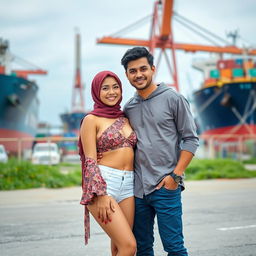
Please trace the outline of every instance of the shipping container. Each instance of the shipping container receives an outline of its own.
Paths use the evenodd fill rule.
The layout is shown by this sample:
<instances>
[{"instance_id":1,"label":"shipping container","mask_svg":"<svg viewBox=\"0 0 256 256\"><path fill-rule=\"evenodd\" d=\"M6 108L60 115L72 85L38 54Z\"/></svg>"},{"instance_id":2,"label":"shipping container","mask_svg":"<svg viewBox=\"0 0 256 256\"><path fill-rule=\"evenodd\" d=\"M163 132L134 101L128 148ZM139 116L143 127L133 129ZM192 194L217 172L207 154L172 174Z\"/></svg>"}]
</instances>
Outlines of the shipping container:
<instances>
[{"instance_id":1,"label":"shipping container","mask_svg":"<svg viewBox=\"0 0 256 256\"><path fill-rule=\"evenodd\" d=\"M256 68L251 68L253 69L249 69L249 75L252 77L256 77Z\"/></svg>"},{"instance_id":2,"label":"shipping container","mask_svg":"<svg viewBox=\"0 0 256 256\"><path fill-rule=\"evenodd\" d=\"M219 60L217 63L217 68L220 69L227 69L240 68L241 66L238 61L238 63L237 64L236 60L232 59L227 59L229 60Z\"/></svg>"},{"instance_id":3,"label":"shipping container","mask_svg":"<svg viewBox=\"0 0 256 256\"><path fill-rule=\"evenodd\" d=\"M242 67L243 63L243 59L235 59L235 63L239 66Z\"/></svg>"},{"instance_id":4,"label":"shipping container","mask_svg":"<svg viewBox=\"0 0 256 256\"><path fill-rule=\"evenodd\" d=\"M220 76L220 71L217 69L213 69L215 70L210 70L210 78L219 78Z\"/></svg>"},{"instance_id":5,"label":"shipping container","mask_svg":"<svg viewBox=\"0 0 256 256\"><path fill-rule=\"evenodd\" d=\"M236 63L233 59L231 60L226 60L226 67L227 69L231 69L239 67L240 66L236 65Z\"/></svg>"},{"instance_id":6,"label":"shipping container","mask_svg":"<svg viewBox=\"0 0 256 256\"><path fill-rule=\"evenodd\" d=\"M243 69L239 68L236 68L232 69L232 74L234 78L237 77L243 77L244 76L244 72Z\"/></svg>"},{"instance_id":7,"label":"shipping container","mask_svg":"<svg viewBox=\"0 0 256 256\"><path fill-rule=\"evenodd\" d=\"M217 79L211 78L209 78L205 80L204 83L206 86L213 85L215 85L217 83Z\"/></svg>"},{"instance_id":8,"label":"shipping container","mask_svg":"<svg viewBox=\"0 0 256 256\"><path fill-rule=\"evenodd\" d=\"M221 72L221 78L231 78L232 76L232 69L222 69Z\"/></svg>"},{"instance_id":9,"label":"shipping container","mask_svg":"<svg viewBox=\"0 0 256 256\"><path fill-rule=\"evenodd\" d=\"M0 66L0 74L5 74L5 67L4 66Z\"/></svg>"},{"instance_id":10,"label":"shipping container","mask_svg":"<svg viewBox=\"0 0 256 256\"><path fill-rule=\"evenodd\" d=\"M226 68L226 64L224 60L219 60L217 63L217 69L225 69Z\"/></svg>"},{"instance_id":11,"label":"shipping container","mask_svg":"<svg viewBox=\"0 0 256 256\"><path fill-rule=\"evenodd\" d=\"M246 69L252 69L254 64L252 60L248 60L250 61L244 61L244 65L243 63L244 69L248 70Z\"/></svg>"}]
</instances>

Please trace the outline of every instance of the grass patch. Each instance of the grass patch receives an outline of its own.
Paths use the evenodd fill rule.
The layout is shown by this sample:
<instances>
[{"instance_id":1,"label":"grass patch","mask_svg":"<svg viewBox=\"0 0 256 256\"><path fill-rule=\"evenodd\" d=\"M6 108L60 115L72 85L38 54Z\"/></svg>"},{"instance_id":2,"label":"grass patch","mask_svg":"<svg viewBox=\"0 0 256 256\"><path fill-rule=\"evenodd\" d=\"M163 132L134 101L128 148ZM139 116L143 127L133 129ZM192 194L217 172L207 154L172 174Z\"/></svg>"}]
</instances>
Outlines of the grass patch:
<instances>
[{"instance_id":1,"label":"grass patch","mask_svg":"<svg viewBox=\"0 0 256 256\"><path fill-rule=\"evenodd\" d=\"M252 159L244 160L243 163L246 164L256 164L256 158L250 158Z\"/></svg>"},{"instance_id":2,"label":"grass patch","mask_svg":"<svg viewBox=\"0 0 256 256\"><path fill-rule=\"evenodd\" d=\"M44 187L49 188L55 188L68 187L82 184L81 183L81 174L80 170L76 169L76 170L67 174L61 174L59 166L32 165L30 162L19 162L15 159L10 159L7 164L0 163L0 190L5 190L24 189Z\"/></svg>"},{"instance_id":3,"label":"grass patch","mask_svg":"<svg viewBox=\"0 0 256 256\"><path fill-rule=\"evenodd\" d=\"M75 168L80 167L81 167L81 166L80 162L79 164L74 163L63 162L59 163L59 166L66 167L77 167Z\"/></svg>"},{"instance_id":4,"label":"grass patch","mask_svg":"<svg viewBox=\"0 0 256 256\"><path fill-rule=\"evenodd\" d=\"M81 186L81 169L80 165L72 164L61 164L57 166L33 165L29 162L19 162L15 159L10 159L7 164L0 163L0 190L5 190L24 189L44 187L49 188L57 188L73 186ZM193 159L186 171L186 180L193 180L216 179L224 178L228 179L243 178L249 178L256 177L256 171L247 171L241 162L229 159ZM65 174L59 170L67 167L68 171Z\"/></svg>"},{"instance_id":5,"label":"grass patch","mask_svg":"<svg viewBox=\"0 0 256 256\"><path fill-rule=\"evenodd\" d=\"M193 180L214 179L225 178L229 179L242 178L251 178L256 177L256 172L254 172L246 170L242 163L239 162L234 160L228 159L193 159L186 171L186 180Z\"/></svg>"}]
</instances>

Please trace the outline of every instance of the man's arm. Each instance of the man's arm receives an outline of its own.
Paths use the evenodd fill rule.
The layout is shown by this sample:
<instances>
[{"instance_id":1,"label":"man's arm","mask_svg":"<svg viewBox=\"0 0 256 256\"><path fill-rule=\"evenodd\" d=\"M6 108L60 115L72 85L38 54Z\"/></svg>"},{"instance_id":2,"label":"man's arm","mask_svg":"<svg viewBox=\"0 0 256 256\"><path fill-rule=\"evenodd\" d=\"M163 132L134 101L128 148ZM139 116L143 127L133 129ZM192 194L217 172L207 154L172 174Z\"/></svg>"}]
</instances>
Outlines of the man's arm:
<instances>
[{"instance_id":1,"label":"man's arm","mask_svg":"<svg viewBox=\"0 0 256 256\"><path fill-rule=\"evenodd\" d=\"M188 151L182 150L180 154L180 157L176 166L173 172L177 175L180 176L182 176L184 174L185 170L191 161L194 155L190 152Z\"/></svg>"},{"instance_id":2,"label":"man's arm","mask_svg":"<svg viewBox=\"0 0 256 256\"><path fill-rule=\"evenodd\" d=\"M199 139L196 131L196 127L193 116L190 110L190 107L188 102L185 98L184 96L180 95L178 99L175 108L176 106L175 113L175 121L177 129L178 134L179 134L181 141L180 148L181 146L181 151L186 151L190 152L194 155L199 145Z\"/></svg>"},{"instance_id":3,"label":"man's arm","mask_svg":"<svg viewBox=\"0 0 256 256\"><path fill-rule=\"evenodd\" d=\"M193 117L190 110L189 105L186 99L182 96L180 96L177 102L175 112L175 121L178 133L182 141L181 146L181 150L179 159L175 168L173 171L175 175L181 176L184 174L185 170L191 161L194 155L199 144L199 139L196 132L196 128ZM158 184L157 189L161 188L163 186L168 189L175 189L179 186L174 180L174 178L168 175Z\"/></svg>"}]
</instances>

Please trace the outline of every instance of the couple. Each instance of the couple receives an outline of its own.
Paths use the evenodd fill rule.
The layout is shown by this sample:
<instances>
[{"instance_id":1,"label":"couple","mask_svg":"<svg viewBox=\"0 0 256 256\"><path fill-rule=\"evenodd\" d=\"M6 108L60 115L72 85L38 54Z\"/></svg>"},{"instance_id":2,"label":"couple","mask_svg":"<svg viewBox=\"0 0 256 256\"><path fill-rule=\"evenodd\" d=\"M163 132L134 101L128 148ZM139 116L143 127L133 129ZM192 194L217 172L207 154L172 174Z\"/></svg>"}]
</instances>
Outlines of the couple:
<instances>
[{"instance_id":1,"label":"couple","mask_svg":"<svg viewBox=\"0 0 256 256\"><path fill-rule=\"evenodd\" d=\"M127 255L148 256L154 255L153 249L154 237L153 231L155 214L157 216L158 226L164 249L170 255L188 255L183 242L181 192L184 188L183 180L184 172L191 160L198 146L198 139L195 126L188 103L184 97L162 83L158 85L153 83L153 76L155 72L152 56L145 47L134 47L126 52L121 61L129 81L137 91L134 97L125 104L124 111L119 110L122 97L122 85L117 75L109 71L104 71L97 74L92 81L92 96L95 103L94 110L83 119L81 123L79 142L79 148L82 164L82 184L83 192L81 204L85 205L85 242L88 243L89 233L89 211L111 239L111 254L121 256Z\"/></svg>"}]
</instances>

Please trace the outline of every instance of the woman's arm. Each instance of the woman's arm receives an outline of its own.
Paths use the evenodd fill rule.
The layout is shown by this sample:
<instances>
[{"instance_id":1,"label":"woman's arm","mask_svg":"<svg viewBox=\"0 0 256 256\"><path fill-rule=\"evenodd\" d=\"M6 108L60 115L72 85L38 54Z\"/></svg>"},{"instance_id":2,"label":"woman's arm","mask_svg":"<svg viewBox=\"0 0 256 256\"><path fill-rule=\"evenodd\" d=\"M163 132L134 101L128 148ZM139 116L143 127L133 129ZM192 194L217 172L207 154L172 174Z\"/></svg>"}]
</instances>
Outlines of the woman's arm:
<instances>
[{"instance_id":1,"label":"woman's arm","mask_svg":"<svg viewBox=\"0 0 256 256\"><path fill-rule=\"evenodd\" d=\"M97 127L96 123L97 123L95 116L91 115L87 115L84 119L81 126L80 131L80 136L81 138L84 155L87 157L89 157L95 160L97 159L96 141Z\"/></svg>"}]
</instances>

